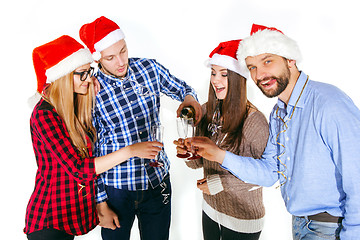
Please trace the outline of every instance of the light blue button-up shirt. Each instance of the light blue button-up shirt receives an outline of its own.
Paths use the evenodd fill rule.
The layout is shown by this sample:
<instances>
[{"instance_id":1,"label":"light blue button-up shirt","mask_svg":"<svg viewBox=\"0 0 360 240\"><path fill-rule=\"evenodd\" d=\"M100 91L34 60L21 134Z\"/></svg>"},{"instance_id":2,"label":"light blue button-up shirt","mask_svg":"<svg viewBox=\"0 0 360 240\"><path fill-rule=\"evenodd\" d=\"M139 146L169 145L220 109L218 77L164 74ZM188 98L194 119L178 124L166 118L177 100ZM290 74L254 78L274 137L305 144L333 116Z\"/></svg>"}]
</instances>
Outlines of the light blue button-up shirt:
<instances>
[{"instance_id":1,"label":"light blue button-up shirt","mask_svg":"<svg viewBox=\"0 0 360 240\"><path fill-rule=\"evenodd\" d=\"M238 156L227 151L222 166L244 181L264 186L271 186L279 180L282 195L289 213L296 216L302 216L313 215L325 211L334 216L344 217L343 223L344 227L340 235L342 239L360 239L360 233L360 112L349 97L336 87L328 84L312 81L302 72L294 88L287 106L279 99L272 112L269 119L269 128L270 134L266 148L261 159L256 159Z\"/></svg>"}]
</instances>

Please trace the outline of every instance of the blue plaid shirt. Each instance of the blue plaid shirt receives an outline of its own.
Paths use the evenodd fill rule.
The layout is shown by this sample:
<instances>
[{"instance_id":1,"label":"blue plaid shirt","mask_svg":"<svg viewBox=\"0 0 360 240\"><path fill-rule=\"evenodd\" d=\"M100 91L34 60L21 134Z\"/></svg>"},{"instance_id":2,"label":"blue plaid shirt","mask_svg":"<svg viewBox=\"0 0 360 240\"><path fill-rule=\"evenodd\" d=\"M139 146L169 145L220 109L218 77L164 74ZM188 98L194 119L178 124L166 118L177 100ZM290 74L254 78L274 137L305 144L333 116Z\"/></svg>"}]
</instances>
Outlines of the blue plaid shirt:
<instances>
[{"instance_id":1,"label":"blue plaid shirt","mask_svg":"<svg viewBox=\"0 0 360 240\"><path fill-rule=\"evenodd\" d=\"M129 67L126 77L121 80L99 71L95 74L102 88L96 97L96 104L94 110L94 124L96 128L98 140L95 145L95 156L102 156L108 154L128 145L139 142L152 141L150 132L151 126L160 121L159 117L160 103L160 95L164 94L178 101L183 101L186 95L191 95L197 100L196 94L192 88L183 81L171 75L168 70L154 60L141 58L129 58ZM120 189L133 190L145 190L149 188L149 184L154 188L159 184L168 173L170 165L168 158L163 149L159 154L159 159L164 165L164 167L151 167L148 163L153 160L134 157L123 163L116 166L100 175L97 181L97 202L99 203L107 200L107 195L105 189L105 185Z\"/></svg>"}]
</instances>

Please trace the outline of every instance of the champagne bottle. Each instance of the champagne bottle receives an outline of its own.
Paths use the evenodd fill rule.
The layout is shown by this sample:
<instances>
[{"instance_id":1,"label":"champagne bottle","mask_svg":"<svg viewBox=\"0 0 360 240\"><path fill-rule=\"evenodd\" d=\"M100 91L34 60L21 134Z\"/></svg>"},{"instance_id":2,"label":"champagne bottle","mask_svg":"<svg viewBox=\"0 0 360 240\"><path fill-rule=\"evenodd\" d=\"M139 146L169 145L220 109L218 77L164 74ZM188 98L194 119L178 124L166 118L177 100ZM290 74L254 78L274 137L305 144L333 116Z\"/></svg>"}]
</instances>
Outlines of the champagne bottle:
<instances>
[{"instance_id":1,"label":"champagne bottle","mask_svg":"<svg viewBox=\"0 0 360 240\"><path fill-rule=\"evenodd\" d=\"M180 117L185 119L188 120L186 119L191 119L195 120L195 109L191 106L187 106L185 107L181 110Z\"/></svg>"}]
</instances>

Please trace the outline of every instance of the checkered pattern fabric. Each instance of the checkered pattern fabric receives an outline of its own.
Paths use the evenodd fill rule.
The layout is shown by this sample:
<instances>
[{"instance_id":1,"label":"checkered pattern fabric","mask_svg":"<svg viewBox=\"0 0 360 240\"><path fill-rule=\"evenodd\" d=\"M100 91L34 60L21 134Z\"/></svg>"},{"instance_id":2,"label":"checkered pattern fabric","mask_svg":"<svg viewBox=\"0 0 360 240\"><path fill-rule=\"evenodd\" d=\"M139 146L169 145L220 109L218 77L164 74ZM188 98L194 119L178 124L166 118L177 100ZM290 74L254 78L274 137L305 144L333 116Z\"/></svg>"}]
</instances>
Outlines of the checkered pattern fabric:
<instances>
[{"instance_id":1,"label":"checkered pattern fabric","mask_svg":"<svg viewBox=\"0 0 360 240\"><path fill-rule=\"evenodd\" d=\"M107 75L99 71L96 76L101 86L101 89L96 98L96 104L94 114L94 124L97 130L98 136L98 141L96 145L96 156L102 156L108 154L128 145L140 142L153 140L151 136L150 131L152 125L159 122L160 100L160 95L164 94L178 101L183 101L186 95L192 95L196 100L197 98L193 89L183 81L171 75L167 69L154 60L141 58L129 58L129 68L126 76L123 80ZM164 167L153 167L149 166L150 159L143 159L135 157L109 170L101 175L97 182L97 201L100 202L107 200L104 184L110 186L120 189L124 189L132 191L137 190L144 190L148 189L149 185L154 188L160 183L169 171L169 161L164 151L159 152L159 161L164 162Z\"/></svg>"},{"instance_id":2,"label":"checkered pattern fabric","mask_svg":"<svg viewBox=\"0 0 360 240\"><path fill-rule=\"evenodd\" d=\"M94 181L96 177L94 161L94 158L83 158L79 157L77 150L72 144L67 130L63 121L52 106L42 99L34 109L30 121L31 133L35 155L38 167L35 182L35 187L28 204L26 214L26 225L24 232L29 233L46 228L53 228L64 231L69 234L76 235L81 235L86 233L95 227L98 223L96 204L94 199L95 193ZM91 146L89 143L88 146L90 156L92 155Z\"/></svg>"}]
</instances>

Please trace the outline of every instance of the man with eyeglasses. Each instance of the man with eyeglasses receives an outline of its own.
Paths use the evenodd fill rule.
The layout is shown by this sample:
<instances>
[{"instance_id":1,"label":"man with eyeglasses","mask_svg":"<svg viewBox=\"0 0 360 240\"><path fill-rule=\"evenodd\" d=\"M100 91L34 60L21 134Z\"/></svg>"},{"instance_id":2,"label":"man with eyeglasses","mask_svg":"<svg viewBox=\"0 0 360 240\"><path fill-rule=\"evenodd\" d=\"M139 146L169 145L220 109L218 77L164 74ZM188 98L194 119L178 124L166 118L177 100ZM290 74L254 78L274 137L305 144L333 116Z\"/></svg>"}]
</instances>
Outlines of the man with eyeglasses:
<instances>
[{"instance_id":1,"label":"man with eyeglasses","mask_svg":"<svg viewBox=\"0 0 360 240\"><path fill-rule=\"evenodd\" d=\"M251 35L243 40L239 45L237 56L241 67L248 70L254 82L267 97L278 97L278 101L270 115L269 126L270 134L267 145L261 159L256 159L238 156L218 148L205 138L193 139L192 144L200 148L197 153L210 160L219 162L223 168L227 169L243 181L264 186L271 186L279 181L282 195L288 211L293 215L293 239L339 239L347 240L360 238L360 193L358 184L360 173L360 112L350 98L335 86L314 81L302 71L298 70L297 63L302 59L297 43L276 29L258 25L253 25Z\"/></svg>"},{"instance_id":2,"label":"man with eyeglasses","mask_svg":"<svg viewBox=\"0 0 360 240\"><path fill-rule=\"evenodd\" d=\"M196 94L192 88L183 81L171 75L167 69L154 60L142 58L128 58L128 52L124 34L116 23L104 17L100 17L93 22L83 25L80 30L80 37L92 53L99 66L99 70L95 75L100 84L100 90L96 97L96 105L94 111L94 124L97 130L98 138L95 148L95 155L100 156L108 154L118 149L137 142L153 140L150 131L151 127L159 123L160 95L163 94L182 102L177 111L178 117L182 108L186 106L194 106L198 121L201 114L201 107L196 98ZM169 161L164 151L160 151L158 158L162 167L152 164L154 160L137 158L131 158L126 162L117 166L101 175L97 182L97 206L103 239L128 239L136 215L138 219L141 239L168 239L169 235L171 208L171 188L169 174Z\"/></svg>"}]
</instances>

